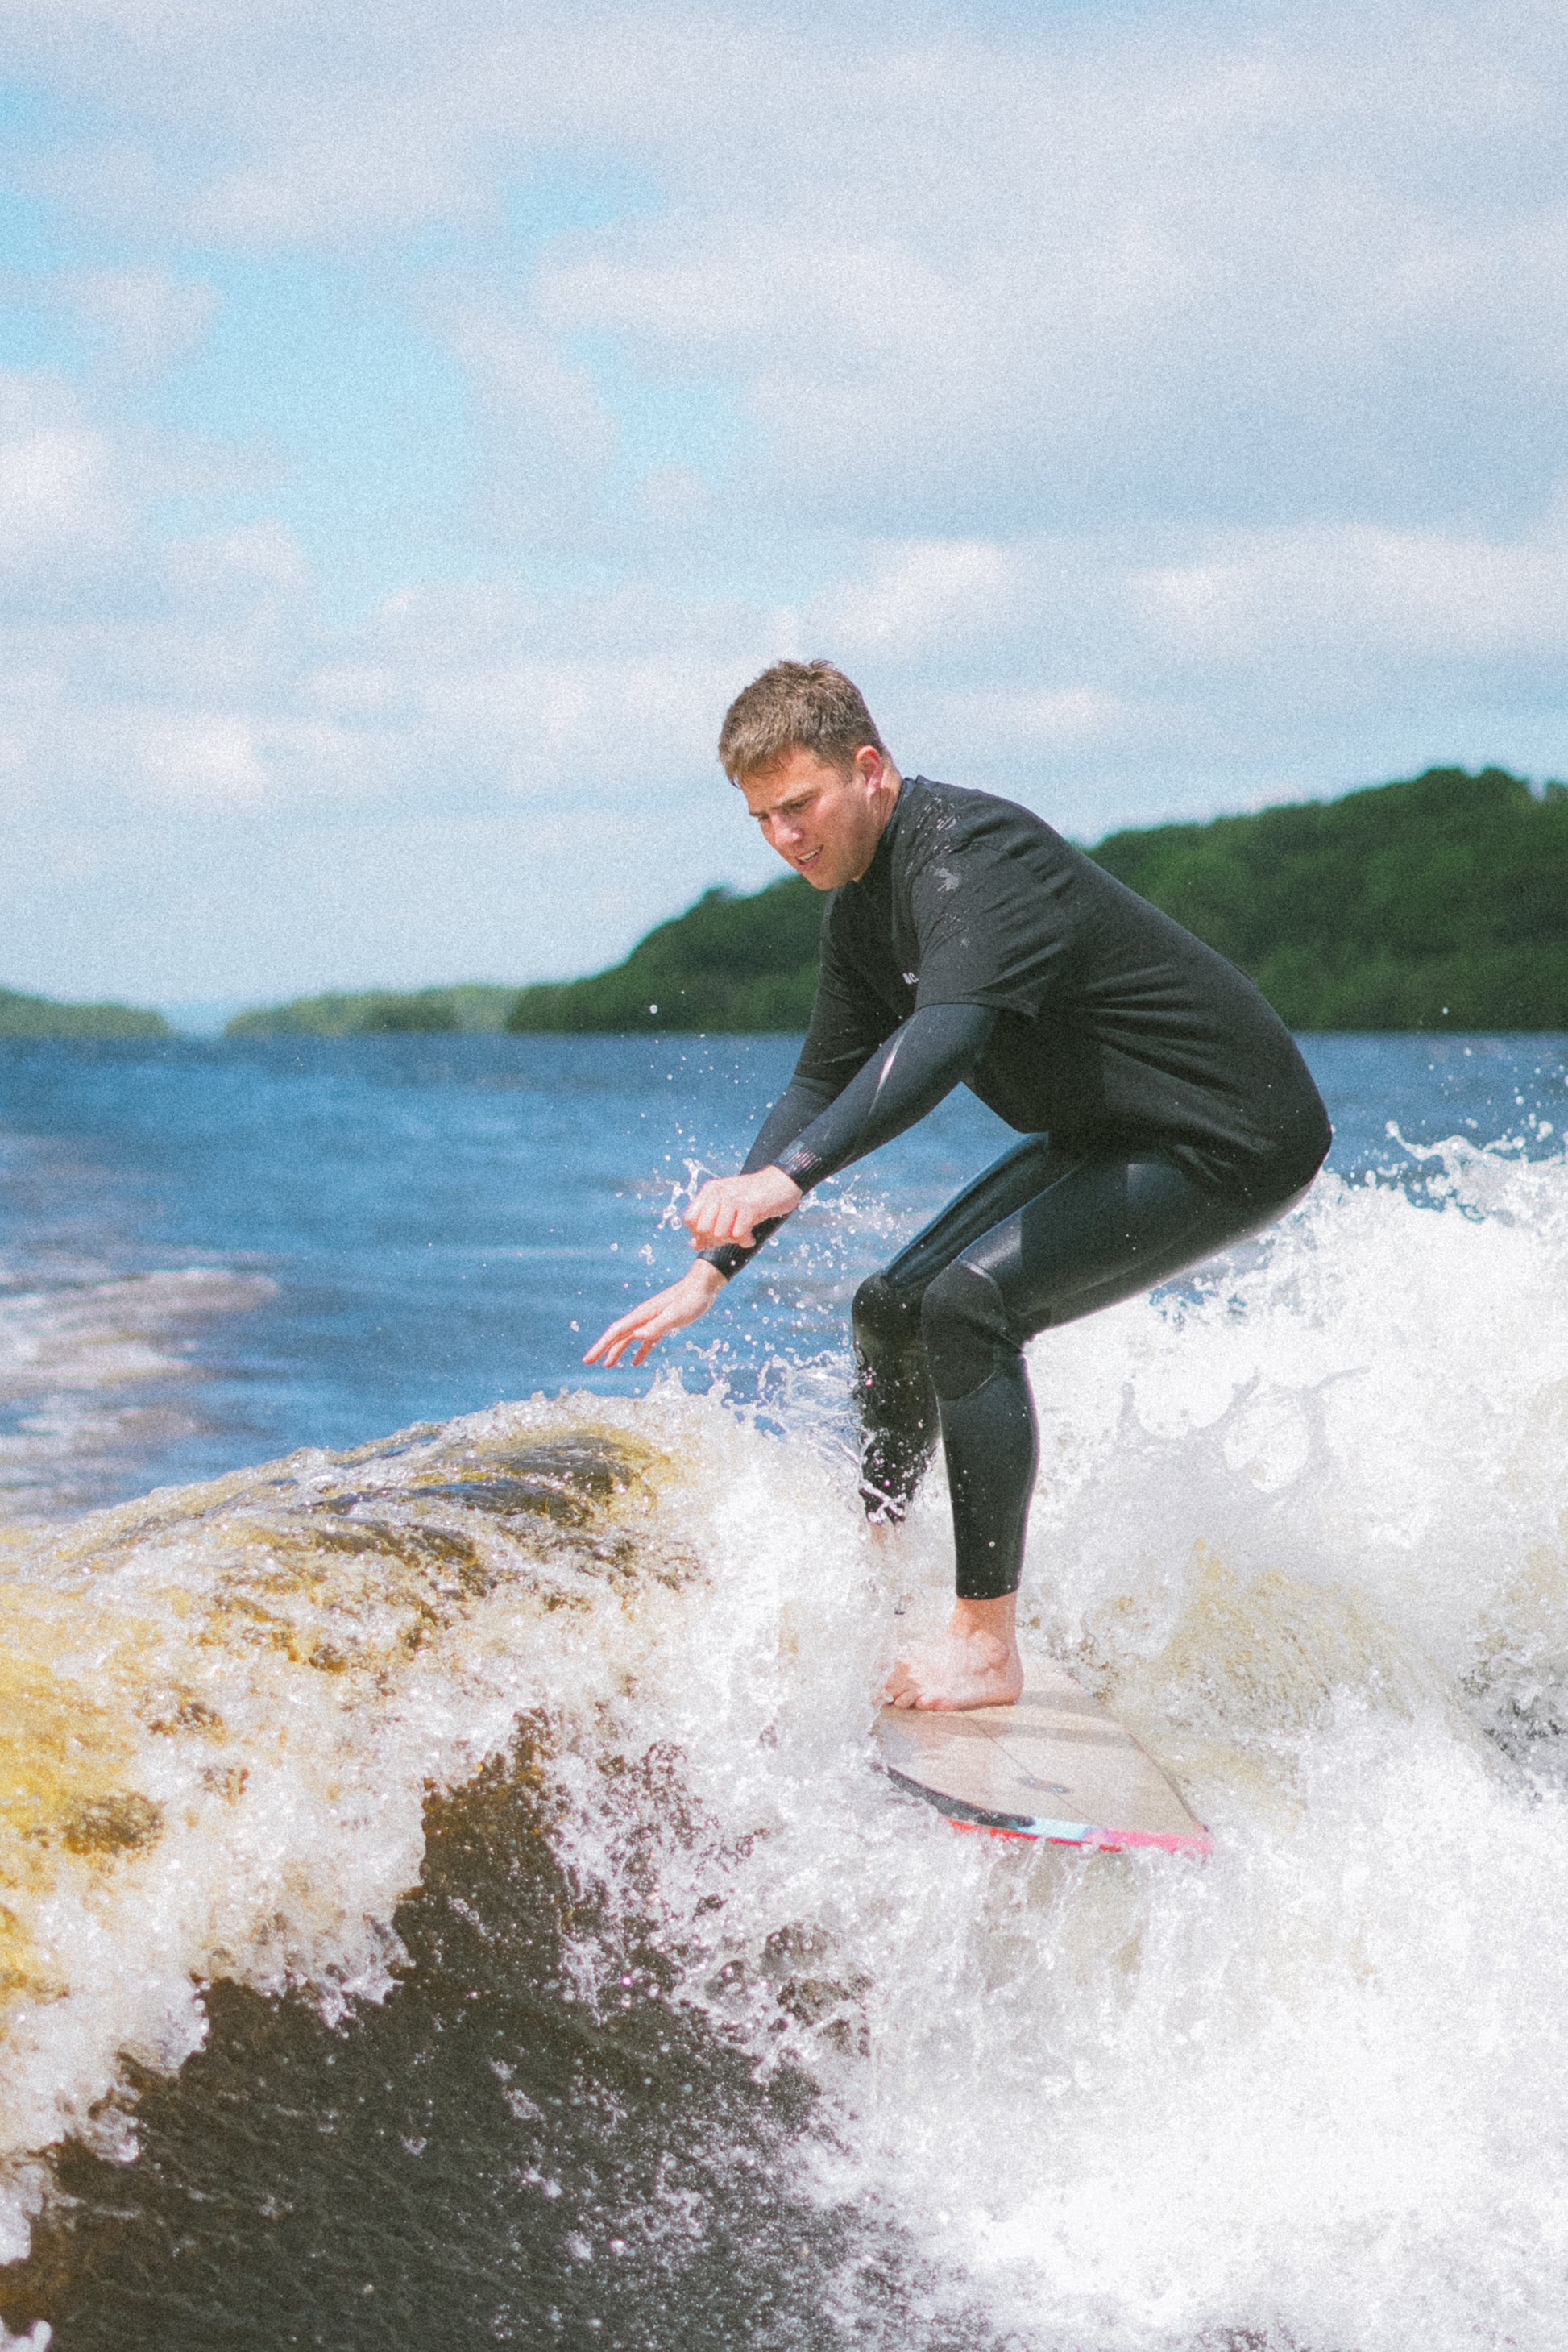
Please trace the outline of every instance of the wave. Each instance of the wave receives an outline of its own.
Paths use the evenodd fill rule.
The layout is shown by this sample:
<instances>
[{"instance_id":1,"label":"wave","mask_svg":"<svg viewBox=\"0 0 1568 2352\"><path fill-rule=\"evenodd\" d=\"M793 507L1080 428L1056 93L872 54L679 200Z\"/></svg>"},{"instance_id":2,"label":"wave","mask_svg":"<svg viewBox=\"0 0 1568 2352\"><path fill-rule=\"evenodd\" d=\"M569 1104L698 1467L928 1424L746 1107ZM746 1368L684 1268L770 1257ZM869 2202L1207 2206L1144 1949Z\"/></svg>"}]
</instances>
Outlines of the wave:
<instances>
[{"instance_id":1,"label":"wave","mask_svg":"<svg viewBox=\"0 0 1568 2352\"><path fill-rule=\"evenodd\" d=\"M777 1429L667 1378L640 1401L541 1400L156 1496L6 1547L0 1691L0 2116L6 2258L10 2326L75 2309L87 2205L118 2165L124 2205L185 2084L209 2136L225 2097L248 2123L298 2110L332 2179L359 2178L343 2084L360 2084L364 2243L389 2200L475 2230L473 2179L414 2097L489 2016L462 2114L493 2113L483 2156L485 2257L430 2270L471 2332L537 2340L720 2342L739 2292L747 2341L1122 2347L1562 2341L1552 2246L1568 2167L1568 2101L1555 2052L1568 2000L1557 1891L1567 1857L1568 1528L1560 1483L1568 1402L1568 1180L1563 1164L1450 1147L1425 1192L1326 1181L1286 1224L1181 1287L1044 1337L1031 1352L1044 1440L1026 1581L1026 1647L1063 1658L1159 1753L1215 1834L1213 1860L1065 1855L958 1835L868 1769L873 1694L902 1628L941 1608L951 1576L940 1479L930 1485L891 1563L864 1543L845 1431L816 1413ZM350 2256L291 2282L347 2344L417 2340L389 2328L393 2268L361 2281ZM146 2344L228 2342L211 2315L179 2335L173 2285ZM189 2260L241 2225L182 2206ZM243 2241L259 2277L276 2214Z\"/></svg>"},{"instance_id":2,"label":"wave","mask_svg":"<svg viewBox=\"0 0 1568 2352\"><path fill-rule=\"evenodd\" d=\"M0 1270L0 1512L7 1522L41 1520L96 1500L121 1477L128 1456L144 1455L201 1426L189 1392L199 1373L186 1352L191 1335L219 1318L247 1311L275 1295L276 1284L266 1276L225 1266L197 1265L130 1273L73 1265Z\"/></svg>"}]
</instances>

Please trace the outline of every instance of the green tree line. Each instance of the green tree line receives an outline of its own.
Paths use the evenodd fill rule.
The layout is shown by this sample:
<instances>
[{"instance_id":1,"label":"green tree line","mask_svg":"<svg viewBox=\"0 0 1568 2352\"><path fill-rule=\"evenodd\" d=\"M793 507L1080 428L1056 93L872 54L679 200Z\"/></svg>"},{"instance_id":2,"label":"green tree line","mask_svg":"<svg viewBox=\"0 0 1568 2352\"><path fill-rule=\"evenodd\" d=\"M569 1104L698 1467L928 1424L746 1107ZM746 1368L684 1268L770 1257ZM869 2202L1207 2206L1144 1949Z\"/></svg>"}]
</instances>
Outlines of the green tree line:
<instances>
[{"instance_id":1,"label":"green tree line","mask_svg":"<svg viewBox=\"0 0 1568 2352\"><path fill-rule=\"evenodd\" d=\"M1540 794L1506 771L1445 768L1326 802L1283 805L1255 814L1114 833L1089 852L1103 866L1240 965L1295 1030L1568 1030L1568 787L1550 782ZM814 991L822 899L803 879L789 876L749 896L710 888L688 911L651 930L619 965L581 980L512 990L471 988L310 999L231 1023L231 1034L306 1029L321 1034L505 1026L519 1033L799 1031L806 1024Z\"/></svg>"},{"instance_id":2,"label":"green tree line","mask_svg":"<svg viewBox=\"0 0 1568 2352\"><path fill-rule=\"evenodd\" d=\"M1478 774L1447 768L1326 803L1280 806L1247 816L1113 834L1092 853L1100 863L1246 970L1294 1030L1568 1030L1568 787L1551 782L1538 799L1520 778L1489 767Z\"/></svg>"},{"instance_id":3,"label":"green tree line","mask_svg":"<svg viewBox=\"0 0 1568 2352\"><path fill-rule=\"evenodd\" d=\"M517 1000L517 989L503 984L462 983L407 992L385 991L327 993L237 1015L226 1024L225 1035L313 1034L323 1035L470 1033L502 1030Z\"/></svg>"},{"instance_id":4,"label":"green tree line","mask_svg":"<svg viewBox=\"0 0 1568 2352\"><path fill-rule=\"evenodd\" d=\"M114 1003L72 1003L0 989L0 1039L16 1040L46 1038L112 1039L165 1037L173 1034L165 1018L159 1013Z\"/></svg>"},{"instance_id":5,"label":"green tree line","mask_svg":"<svg viewBox=\"0 0 1568 2352\"><path fill-rule=\"evenodd\" d=\"M1241 966L1294 1030L1568 1029L1568 787L1553 782L1538 798L1524 782L1500 770L1434 769L1412 780L1361 790L1335 801L1113 834L1089 853L1105 868ZM522 991L508 1025L515 1030L799 1030L810 1013L821 899L801 878L792 877L746 898L711 890L685 915L653 930L620 966L580 982Z\"/></svg>"}]
</instances>

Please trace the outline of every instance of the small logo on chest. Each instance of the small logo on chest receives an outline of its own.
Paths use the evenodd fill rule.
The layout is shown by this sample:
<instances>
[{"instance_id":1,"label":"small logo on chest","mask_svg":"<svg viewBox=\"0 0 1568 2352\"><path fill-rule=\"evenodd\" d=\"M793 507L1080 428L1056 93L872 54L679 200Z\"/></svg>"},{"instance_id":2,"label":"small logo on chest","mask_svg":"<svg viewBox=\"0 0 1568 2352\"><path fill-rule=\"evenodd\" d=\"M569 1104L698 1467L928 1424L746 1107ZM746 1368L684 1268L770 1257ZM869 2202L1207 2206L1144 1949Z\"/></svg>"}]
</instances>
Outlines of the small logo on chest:
<instances>
[{"instance_id":1,"label":"small logo on chest","mask_svg":"<svg viewBox=\"0 0 1568 2352\"><path fill-rule=\"evenodd\" d=\"M918 973L914 971L907 971L902 975L905 984L912 988L918 985Z\"/></svg>"}]
</instances>

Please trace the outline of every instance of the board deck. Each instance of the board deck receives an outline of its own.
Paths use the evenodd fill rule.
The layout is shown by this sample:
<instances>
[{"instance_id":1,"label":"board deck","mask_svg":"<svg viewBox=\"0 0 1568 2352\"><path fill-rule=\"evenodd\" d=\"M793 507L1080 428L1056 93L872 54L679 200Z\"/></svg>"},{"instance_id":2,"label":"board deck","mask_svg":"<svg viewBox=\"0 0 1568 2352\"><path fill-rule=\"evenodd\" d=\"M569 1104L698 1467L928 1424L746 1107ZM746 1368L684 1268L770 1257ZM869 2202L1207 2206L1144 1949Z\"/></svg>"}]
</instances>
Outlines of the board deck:
<instances>
[{"instance_id":1,"label":"board deck","mask_svg":"<svg viewBox=\"0 0 1568 2352\"><path fill-rule=\"evenodd\" d=\"M881 1708L876 1727L879 1765L896 1784L923 1798L961 1826L1090 1849L1155 1847L1174 1853L1207 1854L1212 1841L1162 1769L1134 1738L1061 1667L1032 1666L1026 1692L1016 1704L953 1712Z\"/></svg>"}]
</instances>

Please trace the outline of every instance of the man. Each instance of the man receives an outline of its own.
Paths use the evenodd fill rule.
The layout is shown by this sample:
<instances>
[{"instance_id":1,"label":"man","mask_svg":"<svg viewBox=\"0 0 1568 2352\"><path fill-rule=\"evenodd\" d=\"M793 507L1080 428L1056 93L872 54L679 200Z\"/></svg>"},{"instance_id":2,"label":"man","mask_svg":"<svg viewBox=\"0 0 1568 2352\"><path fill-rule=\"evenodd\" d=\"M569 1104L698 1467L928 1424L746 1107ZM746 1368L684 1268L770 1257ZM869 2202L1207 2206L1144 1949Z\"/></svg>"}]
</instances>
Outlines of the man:
<instances>
[{"instance_id":1,"label":"man","mask_svg":"<svg viewBox=\"0 0 1568 2352\"><path fill-rule=\"evenodd\" d=\"M956 1709L1013 1700L1024 1685L1014 1618L1038 1444L1022 1346L1034 1335L1150 1288L1279 1216L1313 1180L1331 1140L1325 1110L1292 1039L1249 980L1020 807L983 793L900 776L855 686L828 663L779 662L747 687L725 715L719 757L774 850L826 895L819 982L806 1041L789 1087L766 1118L740 1175L706 1181L684 1218L700 1257L682 1279L612 1324L584 1360L642 1364L658 1340L692 1322L813 1185L900 1133L963 1082L1024 1137L857 1294L852 1313L864 1443L862 1497L874 1524L900 1521L941 1433L949 1474L956 1552L956 1600L947 1632L895 1667L887 1696L894 1706Z\"/></svg>"}]
</instances>

